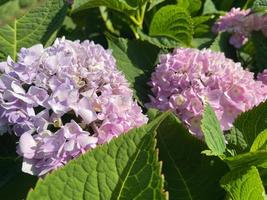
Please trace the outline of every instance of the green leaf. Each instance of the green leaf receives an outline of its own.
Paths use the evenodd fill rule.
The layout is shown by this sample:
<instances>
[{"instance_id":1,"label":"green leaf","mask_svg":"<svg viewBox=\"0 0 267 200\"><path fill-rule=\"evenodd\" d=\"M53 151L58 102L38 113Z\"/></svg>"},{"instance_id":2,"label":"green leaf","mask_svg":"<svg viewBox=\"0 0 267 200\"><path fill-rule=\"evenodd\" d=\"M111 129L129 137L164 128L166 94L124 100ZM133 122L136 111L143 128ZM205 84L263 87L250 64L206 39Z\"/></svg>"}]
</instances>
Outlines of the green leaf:
<instances>
[{"instance_id":1,"label":"green leaf","mask_svg":"<svg viewBox=\"0 0 267 200\"><path fill-rule=\"evenodd\" d=\"M138 30L138 33L140 37L140 40L149 42L150 43L160 48L166 49L171 48L175 48L179 46L180 46L178 42L175 40L171 38L164 36L153 36L155 37L149 36L147 35L140 30Z\"/></svg>"},{"instance_id":2,"label":"green leaf","mask_svg":"<svg viewBox=\"0 0 267 200\"><path fill-rule=\"evenodd\" d=\"M206 16L198 16L191 19L193 19L194 29L194 38L199 37L210 35L211 29L211 28L210 24L206 23L212 19L212 16L208 15Z\"/></svg>"},{"instance_id":3,"label":"green leaf","mask_svg":"<svg viewBox=\"0 0 267 200\"><path fill-rule=\"evenodd\" d=\"M34 186L37 180L37 178L33 176L26 174L21 171L21 162L20 160L16 161L12 159L6 158L0 158L0 196L6 200L21 199L25 199L26 196L29 189Z\"/></svg>"},{"instance_id":4,"label":"green leaf","mask_svg":"<svg viewBox=\"0 0 267 200\"><path fill-rule=\"evenodd\" d=\"M200 153L208 147L200 140L191 135L188 131L174 115L169 115L160 125L157 131L158 133L158 137L159 159L163 161L163 168L162 168L165 179L165 186L167 191L169 192L170 200L210 200L208 199L216 200L220 200L224 198L224 191L219 186L219 180L228 170L226 165L221 160L216 157L208 157Z\"/></svg>"},{"instance_id":5,"label":"green leaf","mask_svg":"<svg viewBox=\"0 0 267 200\"><path fill-rule=\"evenodd\" d=\"M264 186L266 187L267 185L267 169L262 168L260 169L259 170L260 176Z\"/></svg>"},{"instance_id":6,"label":"green leaf","mask_svg":"<svg viewBox=\"0 0 267 200\"><path fill-rule=\"evenodd\" d=\"M219 33L210 47L211 50L219 52L224 52L228 49L229 45L229 35L226 33Z\"/></svg>"},{"instance_id":7,"label":"green leaf","mask_svg":"<svg viewBox=\"0 0 267 200\"><path fill-rule=\"evenodd\" d=\"M267 0L256 0L253 2L252 9L256 11L261 10L267 10Z\"/></svg>"},{"instance_id":8,"label":"green leaf","mask_svg":"<svg viewBox=\"0 0 267 200\"><path fill-rule=\"evenodd\" d=\"M263 131L267 128L267 101L264 103L262 103L256 107L246 112L241 114L235 121L233 127L230 131L230 132L237 131L242 133L243 137L247 144L247 147L250 148L253 143L255 138Z\"/></svg>"},{"instance_id":9,"label":"green leaf","mask_svg":"<svg viewBox=\"0 0 267 200\"><path fill-rule=\"evenodd\" d=\"M214 51L221 52L223 52L227 58L236 59L236 50L231 44L230 46L229 39L229 33L225 32L221 32L223 33L219 33L215 39L214 40L214 41L209 48Z\"/></svg>"},{"instance_id":10,"label":"green leaf","mask_svg":"<svg viewBox=\"0 0 267 200\"><path fill-rule=\"evenodd\" d=\"M252 33L251 39L255 47L255 60L256 70L257 72L261 71L266 68L266 64L267 50L267 37L266 37L260 32L256 32Z\"/></svg>"},{"instance_id":11,"label":"green leaf","mask_svg":"<svg viewBox=\"0 0 267 200\"><path fill-rule=\"evenodd\" d=\"M233 151L234 153L234 155L241 153L245 151L246 148L247 150L248 145L245 139L244 138L243 134L237 129L232 129L229 133L225 135L225 138L227 142L227 149Z\"/></svg>"},{"instance_id":12,"label":"green leaf","mask_svg":"<svg viewBox=\"0 0 267 200\"><path fill-rule=\"evenodd\" d=\"M150 79L151 74L154 70L154 67L158 58L159 50L157 47L148 43L137 40L130 41L125 39L119 38L110 38L108 42L109 44L109 48L112 49L113 56L116 58L117 64L117 68L123 72L127 79L131 84L135 91L135 95L139 101L139 103L143 104L149 102L148 94L150 93L150 89L147 84Z\"/></svg>"},{"instance_id":13,"label":"green leaf","mask_svg":"<svg viewBox=\"0 0 267 200\"><path fill-rule=\"evenodd\" d=\"M148 11L155 7L157 5L165 1L166 0L150 0L150 2L149 0L150 4L148 8Z\"/></svg>"},{"instance_id":14,"label":"green leaf","mask_svg":"<svg viewBox=\"0 0 267 200\"><path fill-rule=\"evenodd\" d=\"M186 10L179 7L180 6L174 5L168 5L170 6L165 6L155 13L150 25L149 34L151 36L163 36L171 38L175 40L179 43L187 45L190 45L192 39L193 33L193 22L190 16Z\"/></svg>"},{"instance_id":15,"label":"green leaf","mask_svg":"<svg viewBox=\"0 0 267 200\"><path fill-rule=\"evenodd\" d=\"M196 26L194 30L194 37L200 37L198 38L209 35L210 33L210 25L206 24L201 24L197 26Z\"/></svg>"},{"instance_id":16,"label":"green leaf","mask_svg":"<svg viewBox=\"0 0 267 200\"><path fill-rule=\"evenodd\" d=\"M236 156L232 157L228 157L224 159L224 160L232 170L234 169L241 168L245 166L254 166L262 168L267 168L267 152L265 151L259 151L255 152L251 152L240 154L239 154Z\"/></svg>"},{"instance_id":17,"label":"green leaf","mask_svg":"<svg viewBox=\"0 0 267 200\"><path fill-rule=\"evenodd\" d=\"M202 4L201 0L179 0L178 2L178 6L182 8L187 9L190 13L194 13L200 10L200 9L202 5Z\"/></svg>"},{"instance_id":18,"label":"green leaf","mask_svg":"<svg viewBox=\"0 0 267 200\"><path fill-rule=\"evenodd\" d=\"M170 114L164 113L149 124L137 129L133 129L128 133L121 136L109 142L90 151L76 159L71 161L64 167L46 176L44 180L39 180L34 190L29 192L27 200L35 200L42 197L42 200L75 199L100 199L104 200L111 199L121 200L136 199L166 199L166 195L163 190L163 180L161 174L161 166L158 160L155 148L155 131L160 123Z\"/></svg>"},{"instance_id":19,"label":"green leaf","mask_svg":"<svg viewBox=\"0 0 267 200\"><path fill-rule=\"evenodd\" d=\"M210 15L206 15L208 16L197 16L192 18L194 26L197 26L206 22L207 22L212 19L212 16Z\"/></svg>"},{"instance_id":20,"label":"green leaf","mask_svg":"<svg viewBox=\"0 0 267 200\"><path fill-rule=\"evenodd\" d=\"M148 109L148 110L146 114L148 117L150 122L151 121L152 121L159 116L162 112L157 109L152 108Z\"/></svg>"},{"instance_id":21,"label":"green leaf","mask_svg":"<svg viewBox=\"0 0 267 200\"><path fill-rule=\"evenodd\" d=\"M213 14L221 14L221 12L217 10L212 0L205 0L205 3L204 3L202 15Z\"/></svg>"},{"instance_id":22,"label":"green leaf","mask_svg":"<svg viewBox=\"0 0 267 200\"><path fill-rule=\"evenodd\" d=\"M257 168L252 166L253 167L247 167L243 169L240 169L232 171L225 175L221 180L221 186L227 191L229 199L234 200L264 200L265 198L265 191L258 171Z\"/></svg>"},{"instance_id":23,"label":"green leaf","mask_svg":"<svg viewBox=\"0 0 267 200\"><path fill-rule=\"evenodd\" d=\"M213 41L211 38L194 38L192 42L192 46L195 48L201 49L206 48L208 48L210 46Z\"/></svg>"},{"instance_id":24,"label":"green leaf","mask_svg":"<svg viewBox=\"0 0 267 200\"><path fill-rule=\"evenodd\" d=\"M252 145L250 150L251 152L255 152L259 150L263 150L267 151L267 129L266 129L258 135L254 141Z\"/></svg>"},{"instance_id":25,"label":"green leaf","mask_svg":"<svg viewBox=\"0 0 267 200\"><path fill-rule=\"evenodd\" d=\"M35 44L39 43L46 44L50 37L54 32L58 30L62 23L67 11L67 6L64 2L64 0L48 0L43 4L34 10L29 12L25 15L19 19L14 21L11 25L6 25L0 28L0 60L5 59L9 54L14 60L18 51L23 47L29 47Z\"/></svg>"},{"instance_id":26,"label":"green leaf","mask_svg":"<svg viewBox=\"0 0 267 200\"><path fill-rule=\"evenodd\" d=\"M19 1L17 0L9 1L11 0L4 0L2 3L1 0L0 1L0 24L1 28L2 26L11 22L15 19L13 18L17 18L22 15L23 15L23 11L21 10L19 5Z\"/></svg>"},{"instance_id":27,"label":"green leaf","mask_svg":"<svg viewBox=\"0 0 267 200\"><path fill-rule=\"evenodd\" d=\"M181 0L177 1L178 8L179 7L184 9L188 9L190 4L190 0Z\"/></svg>"},{"instance_id":28,"label":"green leaf","mask_svg":"<svg viewBox=\"0 0 267 200\"><path fill-rule=\"evenodd\" d=\"M26 8L30 6L35 3L35 0L19 0L19 4L20 8Z\"/></svg>"},{"instance_id":29,"label":"green leaf","mask_svg":"<svg viewBox=\"0 0 267 200\"><path fill-rule=\"evenodd\" d=\"M194 13L195 13L200 10L202 5L202 1L200 0L190 0L190 3L188 8L189 10L189 12Z\"/></svg>"},{"instance_id":30,"label":"green leaf","mask_svg":"<svg viewBox=\"0 0 267 200\"><path fill-rule=\"evenodd\" d=\"M213 1L215 3L216 7L218 7L219 10L227 11L228 12L233 6L234 2L236 2L236 0L229 0L225 1L219 0L210 0ZM241 1L245 2L242 0L241 0Z\"/></svg>"},{"instance_id":31,"label":"green leaf","mask_svg":"<svg viewBox=\"0 0 267 200\"><path fill-rule=\"evenodd\" d=\"M137 8L137 7L136 3L132 3L134 2L130 0L75 0L72 6L72 11L73 13L76 12L86 9L95 7L104 6L118 11L125 12L134 12Z\"/></svg>"},{"instance_id":32,"label":"green leaf","mask_svg":"<svg viewBox=\"0 0 267 200\"><path fill-rule=\"evenodd\" d=\"M222 130L221 131L220 123L217 118L215 113L212 108L209 104L206 104L201 122L201 129L204 135L205 139L205 141L207 145L213 154L213 155L217 155L219 156L224 154L226 147Z\"/></svg>"}]
</instances>

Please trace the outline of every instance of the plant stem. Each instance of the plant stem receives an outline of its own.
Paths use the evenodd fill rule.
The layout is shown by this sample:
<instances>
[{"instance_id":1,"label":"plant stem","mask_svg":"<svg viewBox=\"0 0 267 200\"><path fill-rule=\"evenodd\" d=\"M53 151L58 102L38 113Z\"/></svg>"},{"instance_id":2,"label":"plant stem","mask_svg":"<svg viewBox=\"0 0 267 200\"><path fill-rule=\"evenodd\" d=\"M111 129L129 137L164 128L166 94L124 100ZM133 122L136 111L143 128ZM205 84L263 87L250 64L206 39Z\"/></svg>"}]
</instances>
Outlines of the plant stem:
<instances>
[{"instance_id":1,"label":"plant stem","mask_svg":"<svg viewBox=\"0 0 267 200\"><path fill-rule=\"evenodd\" d=\"M138 27L142 26L142 25L138 19L136 19L136 17L132 15L129 16L129 17L134 24Z\"/></svg>"},{"instance_id":2,"label":"plant stem","mask_svg":"<svg viewBox=\"0 0 267 200\"><path fill-rule=\"evenodd\" d=\"M139 21L141 25L141 29L143 26L144 18L146 10L147 4L146 2L140 9Z\"/></svg>"},{"instance_id":3,"label":"plant stem","mask_svg":"<svg viewBox=\"0 0 267 200\"><path fill-rule=\"evenodd\" d=\"M247 8L251 5L249 4L252 4L254 0L247 0L245 5L244 5L243 9L249 9Z\"/></svg>"},{"instance_id":4,"label":"plant stem","mask_svg":"<svg viewBox=\"0 0 267 200\"><path fill-rule=\"evenodd\" d=\"M117 36L119 36L119 32L116 30L115 29L113 26L112 22L111 21L108 17L107 8L103 6L102 6L98 8L100 9L99 10L102 18L104 22L106 27L108 30L109 31Z\"/></svg>"},{"instance_id":5,"label":"plant stem","mask_svg":"<svg viewBox=\"0 0 267 200\"><path fill-rule=\"evenodd\" d=\"M137 31L135 26L133 25L131 25L129 26L133 33L135 38L137 39L141 38L140 37Z\"/></svg>"},{"instance_id":6,"label":"plant stem","mask_svg":"<svg viewBox=\"0 0 267 200\"><path fill-rule=\"evenodd\" d=\"M130 27L133 32L136 39L140 38L140 37L136 29L141 28L139 29L143 29L143 23L146 10L147 3L146 3L142 6L140 6L136 14L137 15L129 15L129 17L133 23L135 25L130 25Z\"/></svg>"}]
</instances>

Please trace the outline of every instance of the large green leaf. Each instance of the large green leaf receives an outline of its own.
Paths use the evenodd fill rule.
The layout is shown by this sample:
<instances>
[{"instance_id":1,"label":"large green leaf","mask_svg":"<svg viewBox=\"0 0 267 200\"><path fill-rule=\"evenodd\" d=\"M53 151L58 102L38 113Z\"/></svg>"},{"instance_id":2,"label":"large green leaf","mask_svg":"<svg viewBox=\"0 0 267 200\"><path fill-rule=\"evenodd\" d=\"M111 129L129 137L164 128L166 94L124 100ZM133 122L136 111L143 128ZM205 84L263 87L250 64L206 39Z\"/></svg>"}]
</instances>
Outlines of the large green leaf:
<instances>
[{"instance_id":1,"label":"large green leaf","mask_svg":"<svg viewBox=\"0 0 267 200\"><path fill-rule=\"evenodd\" d=\"M250 148L255 139L258 135L260 133L267 128L267 102L263 103L262 103L258 106L242 114L238 117L234 123L234 127L230 130L231 134L233 132L238 132L242 133L243 137L247 144L247 148Z\"/></svg>"},{"instance_id":2,"label":"large green leaf","mask_svg":"<svg viewBox=\"0 0 267 200\"><path fill-rule=\"evenodd\" d=\"M217 155L219 156L224 154L226 147L224 140L223 132L220 126L220 123L217 118L215 113L212 108L209 104L206 104L201 122L201 129L204 135L205 141L207 145L211 151L212 155Z\"/></svg>"},{"instance_id":3,"label":"large green leaf","mask_svg":"<svg viewBox=\"0 0 267 200\"><path fill-rule=\"evenodd\" d=\"M201 49L206 48L208 48L212 43L213 41L214 40L208 37L203 37L205 38L194 38L192 42L192 46L195 48Z\"/></svg>"},{"instance_id":4,"label":"large green leaf","mask_svg":"<svg viewBox=\"0 0 267 200\"><path fill-rule=\"evenodd\" d=\"M237 129L232 129L229 133L225 135L225 138L227 142L227 150L231 151L233 155L238 155L236 154L243 153L248 147L248 145L245 139L244 140L244 135Z\"/></svg>"},{"instance_id":5,"label":"large green leaf","mask_svg":"<svg viewBox=\"0 0 267 200\"><path fill-rule=\"evenodd\" d=\"M228 164L228 165L231 169L235 169L244 167L245 166L256 166L262 168L267 168L267 152L265 151L258 151L256 152L251 152L240 154L239 154L236 156L232 157L228 157L223 160Z\"/></svg>"},{"instance_id":6,"label":"large green leaf","mask_svg":"<svg viewBox=\"0 0 267 200\"><path fill-rule=\"evenodd\" d=\"M143 104L149 101L148 96L150 90L147 84L150 79L151 74L154 69L155 64L157 60L159 49L155 46L148 43L136 40L130 41L125 39L119 38L110 38L109 43L109 48L112 49L113 56L116 58L117 64L117 68L123 72L133 88L134 88L136 96L139 101L139 103Z\"/></svg>"},{"instance_id":7,"label":"large green leaf","mask_svg":"<svg viewBox=\"0 0 267 200\"><path fill-rule=\"evenodd\" d=\"M16 55L19 49L23 47L29 47L35 44L39 43L46 44L50 37L54 32L58 30L62 23L67 11L67 6L64 2L64 0L47 0L44 4L32 11L31 11L19 19L14 21L11 25L6 25L0 28L0 60L6 58L9 54L14 60L16 57Z\"/></svg>"},{"instance_id":8,"label":"large green leaf","mask_svg":"<svg viewBox=\"0 0 267 200\"><path fill-rule=\"evenodd\" d=\"M265 191L258 171L257 168L252 166L253 167L245 167L244 169L240 169L232 171L227 174L222 178L221 182L221 186L227 191L228 195L228 199L235 200L265 200Z\"/></svg>"},{"instance_id":9,"label":"large green leaf","mask_svg":"<svg viewBox=\"0 0 267 200\"><path fill-rule=\"evenodd\" d=\"M193 33L193 22L189 14L186 9L183 9L177 5L168 5L170 6L166 6L162 7L159 11L157 11L152 20L149 31L150 36L163 36L171 38L177 40L180 44L190 45L192 39Z\"/></svg>"},{"instance_id":10,"label":"large green leaf","mask_svg":"<svg viewBox=\"0 0 267 200\"><path fill-rule=\"evenodd\" d=\"M135 11L137 7L136 3L132 0L75 0L72 6L72 12L75 12L90 8L102 6L106 6L107 7L118 11L127 12L131 12Z\"/></svg>"},{"instance_id":11,"label":"large green leaf","mask_svg":"<svg viewBox=\"0 0 267 200\"><path fill-rule=\"evenodd\" d=\"M69 163L64 167L46 176L44 180L39 180L34 190L28 193L27 200L35 200L42 197L42 200L75 199L84 199L93 200L100 199L104 200L111 199L122 200L137 199L141 200L148 199L166 199L166 195L163 190L163 180L161 174L161 166L158 160L158 156L155 147L155 131L158 126L170 113L164 113L158 117L149 124L137 129L133 129L128 133L121 136L102 146L97 147Z\"/></svg>"},{"instance_id":12,"label":"large green leaf","mask_svg":"<svg viewBox=\"0 0 267 200\"><path fill-rule=\"evenodd\" d=\"M163 172L166 182L165 181L166 190L169 192L170 200L219 200L224 199L224 191L219 186L219 180L226 172L228 170L226 165L221 160L216 157L208 157L200 153L207 148L203 142L192 136L182 124L174 115L171 115L161 123L158 129L158 137L159 159L163 161Z\"/></svg>"},{"instance_id":13,"label":"large green leaf","mask_svg":"<svg viewBox=\"0 0 267 200\"><path fill-rule=\"evenodd\" d=\"M149 36L144 33L140 30L138 30L138 33L140 37L140 40L149 42L150 43L160 48L165 49L175 48L179 46L179 43L174 39L164 36Z\"/></svg>"},{"instance_id":14,"label":"large green leaf","mask_svg":"<svg viewBox=\"0 0 267 200\"><path fill-rule=\"evenodd\" d=\"M260 150L266 150L267 152L267 129L266 129L258 135L254 141L251 147L250 151L253 152Z\"/></svg>"}]
</instances>

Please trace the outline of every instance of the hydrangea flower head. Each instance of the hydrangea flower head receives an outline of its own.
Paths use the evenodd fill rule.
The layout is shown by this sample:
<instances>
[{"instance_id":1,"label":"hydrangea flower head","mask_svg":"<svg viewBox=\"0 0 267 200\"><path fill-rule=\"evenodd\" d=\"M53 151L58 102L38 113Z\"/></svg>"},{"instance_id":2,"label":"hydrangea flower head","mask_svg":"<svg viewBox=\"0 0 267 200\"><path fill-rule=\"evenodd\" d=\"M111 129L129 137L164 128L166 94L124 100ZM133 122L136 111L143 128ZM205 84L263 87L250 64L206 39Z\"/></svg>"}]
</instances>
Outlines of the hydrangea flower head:
<instances>
[{"instance_id":1,"label":"hydrangea flower head","mask_svg":"<svg viewBox=\"0 0 267 200\"><path fill-rule=\"evenodd\" d=\"M240 26L243 22L244 18L249 15L251 11L250 9L246 10L242 10L239 8L232 8L230 11L223 16L221 16L213 28L214 31L219 32L217 31L228 30L234 32L240 31Z\"/></svg>"},{"instance_id":2,"label":"hydrangea flower head","mask_svg":"<svg viewBox=\"0 0 267 200\"><path fill-rule=\"evenodd\" d=\"M161 110L172 110L189 128L192 133L198 137L202 137L200 126L205 103L209 103L214 110L221 124L222 130L229 130L236 117L241 113L249 109L263 101L267 96L267 86L263 85L261 81L255 81L253 78L253 73L243 70L240 63L235 63L231 60L226 58L222 53L213 52L210 50L200 50L188 48L177 48L173 53L160 56L160 62L156 68L152 75L150 84L152 88L151 102L147 106L157 108Z\"/></svg>"},{"instance_id":3,"label":"hydrangea flower head","mask_svg":"<svg viewBox=\"0 0 267 200\"><path fill-rule=\"evenodd\" d=\"M133 99L133 93L121 72L116 69L116 64L111 52L98 45L88 41L83 42L57 39L51 47L45 48L40 44L27 49L23 47L18 55L18 62L14 62L11 58L0 64L0 68L3 74L0 78L0 126L20 136L18 152L24 158L23 171L31 174L42 175L65 164L70 160L99 144L107 142L132 128L140 126L147 122L147 117L141 113L141 109Z\"/></svg>"},{"instance_id":4,"label":"hydrangea flower head","mask_svg":"<svg viewBox=\"0 0 267 200\"><path fill-rule=\"evenodd\" d=\"M243 46L248 40L248 38L253 31L262 31L264 35L266 34L267 24L267 15L261 15L257 13L252 13L250 9L246 10L242 10L239 8L232 8L229 12L219 18L217 22L214 24L213 29L214 32L227 32L232 34L230 38L230 44L231 44L237 48L239 48Z\"/></svg>"}]
</instances>

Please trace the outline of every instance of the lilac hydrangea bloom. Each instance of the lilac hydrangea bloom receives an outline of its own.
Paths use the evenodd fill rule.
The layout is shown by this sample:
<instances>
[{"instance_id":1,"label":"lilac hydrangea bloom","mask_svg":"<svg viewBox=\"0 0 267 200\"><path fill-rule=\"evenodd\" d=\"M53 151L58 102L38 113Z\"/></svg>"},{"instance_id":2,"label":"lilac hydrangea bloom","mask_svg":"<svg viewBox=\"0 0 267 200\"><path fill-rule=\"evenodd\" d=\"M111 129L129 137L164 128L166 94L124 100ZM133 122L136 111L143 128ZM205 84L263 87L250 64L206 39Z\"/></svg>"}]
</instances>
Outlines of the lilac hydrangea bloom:
<instances>
[{"instance_id":1,"label":"lilac hydrangea bloom","mask_svg":"<svg viewBox=\"0 0 267 200\"><path fill-rule=\"evenodd\" d=\"M214 32L228 32L232 34L229 43L238 48L242 47L247 41L252 31L262 31L263 34L267 36L267 15L261 15L257 13L252 13L250 9L246 10L242 10L239 8L232 8L230 12L226 13L226 15L220 17L218 21L214 24L213 29Z\"/></svg>"},{"instance_id":2,"label":"lilac hydrangea bloom","mask_svg":"<svg viewBox=\"0 0 267 200\"><path fill-rule=\"evenodd\" d=\"M243 70L240 63L235 63L231 60L226 58L222 53L213 52L210 50L201 50L186 48L177 48L173 53L160 56L160 62L153 73L151 79L150 85L152 89L153 96L150 97L152 101L146 106L157 108L161 110L172 110L189 128L192 133L198 137L202 137L202 133L200 129L200 123L205 103L208 102L215 111L223 130L229 130L236 117L241 113L249 109L263 101L267 96L267 86L263 85L261 81L255 81L253 78L253 73Z\"/></svg>"},{"instance_id":3,"label":"lilac hydrangea bloom","mask_svg":"<svg viewBox=\"0 0 267 200\"><path fill-rule=\"evenodd\" d=\"M83 42L66 40L62 38L56 40L52 47L44 48L40 44L27 49L23 48L18 55L18 62L14 62L11 58L0 64L0 70L4 73L0 78L0 127L13 132L20 138L17 152L24 158L22 171L36 175L43 175L52 170L62 166L72 159L99 144L104 143L133 128L138 127L146 123L148 119L142 112L136 101L133 101L133 93L122 73L116 69L116 64L111 52L98 45L88 41Z\"/></svg>"}]
</instances>

